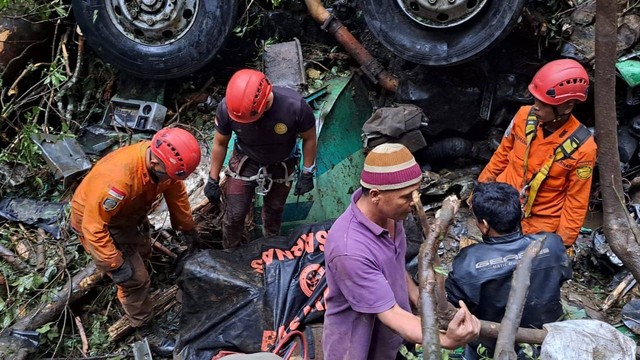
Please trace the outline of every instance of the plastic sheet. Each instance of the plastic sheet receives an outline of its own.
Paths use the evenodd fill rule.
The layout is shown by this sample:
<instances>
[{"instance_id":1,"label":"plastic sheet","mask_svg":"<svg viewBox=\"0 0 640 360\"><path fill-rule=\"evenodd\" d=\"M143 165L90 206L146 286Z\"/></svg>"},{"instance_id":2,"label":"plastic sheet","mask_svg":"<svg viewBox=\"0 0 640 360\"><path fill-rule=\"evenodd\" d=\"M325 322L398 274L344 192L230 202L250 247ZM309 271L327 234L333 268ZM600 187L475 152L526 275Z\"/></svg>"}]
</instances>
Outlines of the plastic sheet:
<instances>
[{"instance_id":1,"label":"plastic sheet","mask_svg":"<svg viewBox=\"0 0 640 360\"><path fill-rule=\"evenodd\" d=\"M248 245L231 251L217 250L202 251L191 256L178 266L179 274L178 283L183 292L183 310L176 353L177 359L210 359L222 349L246 353L253 353L266 350L270 351L277 340L282 337L296 315L305 314L299 326L321 318L324 311L323 301L318 301L311 307L308 303L317 287L320 291L324 272L324 243L332 221L298 227L287 237L272 237L255 240Z\"/></svg>"},{"instance_id":2,"label":"plastic sheet","mask_svg":"<svg viewBox=\"0 0 640 360\"><path fill-rule=\"evenodd\" d=\"M585 359L602 360L634 360L636 351L635 342L618 331L612 325L596 320L570 320L566 321L546 324L543 326L548 332L542 345L540 360L581 360Z\"/></svg>"}]
</instances>

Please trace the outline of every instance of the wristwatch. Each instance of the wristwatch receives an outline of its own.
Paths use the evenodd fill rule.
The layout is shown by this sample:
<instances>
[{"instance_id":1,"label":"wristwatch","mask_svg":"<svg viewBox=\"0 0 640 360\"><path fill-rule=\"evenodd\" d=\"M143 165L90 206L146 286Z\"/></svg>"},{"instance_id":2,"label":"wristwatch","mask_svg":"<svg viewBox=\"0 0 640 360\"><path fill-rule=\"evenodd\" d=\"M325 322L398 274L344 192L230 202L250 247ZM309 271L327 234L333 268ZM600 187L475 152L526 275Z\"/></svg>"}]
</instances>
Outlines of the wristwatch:
<instances>
[{"instance_id":1,"label":"wristwatch","mask_svg":"<svg viewBox=\"0 0 640 360\"><path fill-rule=\"evenodd\" d=\"M302 168L303 172L311 173L315 173L315 169L316 167L315 163L308 167L307 167L303 165Z\"/></svg>"}]
</instances>

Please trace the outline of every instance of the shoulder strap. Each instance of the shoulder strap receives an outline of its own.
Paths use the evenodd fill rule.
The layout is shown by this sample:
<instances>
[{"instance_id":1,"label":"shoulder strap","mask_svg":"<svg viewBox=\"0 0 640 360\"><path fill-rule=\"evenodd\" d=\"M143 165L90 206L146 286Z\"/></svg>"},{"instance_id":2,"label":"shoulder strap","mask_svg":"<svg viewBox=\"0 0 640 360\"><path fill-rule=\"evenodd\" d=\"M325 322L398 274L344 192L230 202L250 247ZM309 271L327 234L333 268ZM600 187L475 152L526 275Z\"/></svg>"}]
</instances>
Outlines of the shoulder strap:
<instances>
[{"instance_id":1,"label":"shoulder strap","mask_svg":"<svg viewBox=\"0 0 640 360\"><path fill-rule=\"evenodd\" d=\"M522 188L524 188L526 184L527 175L528 167L528 161L531 144L534 139L535 139L537 132L538 121L535 115L533 107L531 107L526 119L525 126L526 148L523 161L524 168L523 173L522 184Z\"/></svg>"},{"instance_id":2,"label":"shoulder strap","mask_svg":"<svg viewBox=\"0 0 640 360\"><path fill-rule=\"evenodd\" d=\"M582 124L580 124L576 130L556 148L555 153L555 161L568 158L579 149L579 147L589 139L592 135L590 131L587 127Z\"/></svg>"},{"instance_id":3,"label":"shoulder strap","mask_svg":"<svg viewBox=\"0 0 640 360\"><path fill-rule=\"evenodd\" d=\"M526 187L529 191L525 201L523 208L525 218L530 215L531 209L539 188L548 175L550 169L555 161L566 159L578 150L581 145L589 139L592 135L588 128L581 123L576 130L555 149L554 153L554 157L547 161L531 180Z\"/></svg>"}]
</instances>

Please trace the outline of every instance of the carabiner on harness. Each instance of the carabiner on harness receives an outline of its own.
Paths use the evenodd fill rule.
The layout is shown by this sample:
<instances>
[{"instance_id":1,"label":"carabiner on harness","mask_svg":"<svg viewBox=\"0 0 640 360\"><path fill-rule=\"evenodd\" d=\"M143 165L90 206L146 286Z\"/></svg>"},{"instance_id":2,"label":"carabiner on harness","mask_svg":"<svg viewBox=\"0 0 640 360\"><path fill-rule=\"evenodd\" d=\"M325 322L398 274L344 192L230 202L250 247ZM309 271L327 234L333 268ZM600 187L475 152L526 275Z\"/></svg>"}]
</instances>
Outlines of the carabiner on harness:
<instances>
[{"instance_id":1,"label":"carabiner on harness","mask_svg":"<svg viewBox=\"0 0 640 360\"><path fill-rule=\"evenodd\" d=\"M258 171L258 172L254 177L257 185L254 192L258 195L265 196L270 190L273 184L273 180L267 172L266 166L261 166Z\"/></svg>"}]
</instances>

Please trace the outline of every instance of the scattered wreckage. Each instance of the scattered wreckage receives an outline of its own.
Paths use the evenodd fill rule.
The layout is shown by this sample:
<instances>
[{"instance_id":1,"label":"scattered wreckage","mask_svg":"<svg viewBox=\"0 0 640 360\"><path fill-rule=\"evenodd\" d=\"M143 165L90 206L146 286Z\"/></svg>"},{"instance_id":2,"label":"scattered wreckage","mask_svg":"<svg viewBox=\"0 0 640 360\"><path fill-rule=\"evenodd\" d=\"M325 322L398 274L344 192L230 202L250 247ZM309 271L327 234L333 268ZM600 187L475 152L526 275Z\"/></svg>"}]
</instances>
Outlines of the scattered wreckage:
<instances>
[{"instance_id":1,"label":"scattered wreckage","mask_svg":"<svg viewBox=\"0 0 640 360\"><path fill-rule=\"evenodd\" d=\"M424 166L428 180L420 191L427 211L441 208L447 194L455 193L465 199L480 168L472 165L454 173L439 170L446 165L462 166L488 159L502 135L500 128L508 122L513 105L530 101L524 76L513 65L508 70L460 72L461 67L430 69L418 66L396 78L369 54L359 53L353 57L361 61L363 77L352 75L327 80L323 87L305 96L316 112L319 130L318 189L300 199L289 197L285 212L285 230L311 224L322 227L319 231L301 230L282 248L282 239L277 239L278 247L266 249L257 241L251 250L234 254L248 261L249 282L255 288L271 289L263 283L270 271L283 274L269 266L292 258L307 259L293 254L318 255L328 225L318 222L337 216L345 207L358 182L358 171L363 160L362 149L379 141L400 141L411 147ZM76 19L90 44L103 58L127 72L152 78L166 78L186 75L207 64L222 47L235 21L236 2L178 1L162 2L87 1L73 0ZM388 4L367 0L362 6L366 23L373 34L395 54L413 63L432 65L459 65L467 68L486 63L477 58L498 45L523 15L524 1L399 1ZM167 108L159 102L118 95L113 97L100 123L84 128L77 138L38 134L32 137L58 180L67 188L91 166L87 156L99 157L113 147L147 136L161 127L166 119ZM637 38L634 15L630 10L625 16L618 68L621 78L621 123L620 150L624 175L633 176L636 171L640 117L636 114L640 99L636 46ZM305 68L300 42L293 41L266 46L263 60L265 70L277 84L304 90ZM558 25L566 39L561 55L576 57L587 63L593 61L593 1L586 1ZM2 199L0 217L41 227L57 238L56 229L46 227L58 223L62 205L27 199ZM272 305L253 314L264 316L250 324L267 324L262 328L255 327L255 338L267 337L266 350L275 348L278 341L297 329L295 321L311 321L315 317L303 312L304 318L285 304ZM323 292L321 259L283 276L297 292L286 295L298 306L317 308ZM363 50L362 45L349 38L340 22L341 13L350 13L349 2L338 2L330 14L317 7L314 15L332 35L346 40L346 49ZM35 329L52 319L29 323L35 313L30 313L11 328L13 338L19 338L19 349L34 350ZM373 116L367 79L395 92L395 101L408 104L393 108L380 106ZM442 256L476 237L467 226L458 226L465 218L456 218L453 228L437 253ZM79 299L88 289L78 285L94 286L100 276L88 268L73 277L73 290L63 289L55 298ZM618 270L620 263L608 248L602 234L585 228L585 238L592 236L593 253L587 244L582 253L589 258L604 254ZM602 323L556 323L547 330L551 333L566 325L569 335L577 328L618 339L618 333ZM190 279L209 276L217 271L204 272L192 260L184 263L178 282L184 285ZM209 339L194 340L193 332L183 327L181 350L188 359L201 340L210 345ZM175 304L176 287L157 293L156 304L165 309ZM197 188L201 187L208 163L204 159L200 175L189 184L194 208L199 204ZM386 111L408 114L404 123L384 123L376 115ZM203 290L196 290L183 301L191 311L187 315L199 317L195 310ZM246 349L233 341L223 345L255 352L264 344L250 337ZM223 256L210 269L228 268L234 270L237 262ZM622 347L606 353L632 354L635 350L624 338L618 340ZM628 323L633 323L637 305L631 301L622 312ZM570 342L563 333L550 352L558 355L567 349L558 345ZM495 126L491 136L475 137L471 133L477 128ZM613 303L631 289L633 279L622 282ZM109 334L118 339L126 334L126 324L117 324ZM167 215L160 209L154 214L156 229L161 229ZM148 353L143 343L136 343L134 351L140 359ZM6 172L5 180L20 185L20 174ZM20 258L7 249L2 249L4 260ZM414 50L416 42L439 45ZM307 1L308 8L314 9L315 1ZM485 24L497 19L496 28ZM353 135L364 133L365 142ZM400 28L390 29L391 24L401 24ZM273 332L266 335L261 331L268 328ZM416 248L423 241L420 233Z\"/></svg>"}]
</instances>

